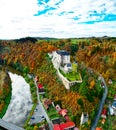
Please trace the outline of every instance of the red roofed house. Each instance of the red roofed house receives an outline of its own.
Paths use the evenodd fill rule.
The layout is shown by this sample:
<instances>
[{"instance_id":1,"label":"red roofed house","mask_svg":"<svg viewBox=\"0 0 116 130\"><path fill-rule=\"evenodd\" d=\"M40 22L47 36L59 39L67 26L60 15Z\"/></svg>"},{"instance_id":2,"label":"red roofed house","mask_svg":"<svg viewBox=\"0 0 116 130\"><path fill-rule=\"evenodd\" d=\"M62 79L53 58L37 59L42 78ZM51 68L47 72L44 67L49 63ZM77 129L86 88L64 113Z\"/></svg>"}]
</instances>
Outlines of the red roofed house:
<instances>
[{"instance_id":1,"label":"red roofed house","mask_svg":"<svg viewBox=\"0 0 116 130\"><path fill-rule=\"evenodd\" d=\"M43 85L42 84L38 84L38 89L42 89L43 87Z\"/></svg>"},{"instance_id":2,"label":"red roofed house","mask_svg":"<svg viewBox=\"0 0 116 130\"><path fill-rule=\"evenodd\" d=\"M53 130L61 130L60 127L60 125L58 124L54 124L53 126Z\"/></svg>"},{"instance_id":3,"label":"red roofed house","mask_svg":"<svg viewBox=\"0 0 116 130\"><path fill-rule=\"evenodd\" d=\"M106 119L107 110L104 108L102 111L101 117Z\"/></svg>"},{"instance_id":4,"label":"red roofed house","mask_svg":"<svg viewBox=\"0 0 116 130\"><path fill-rule=\"evenodd\" d=\"M97 127L96 130L102 130L102 128L101 127Z\"/></svg>"},{"instance_id":5,"label":"red roofed house","mask_svg":"<svg viewBox=\"0 0 116 130\"><path fill-rule=\"evenodd\" d=\"M43 85L39 83L38 86L39 92L41 93L45 93L45 91Z\"/></svg>"},{"instance_id":6,"label":"red roofed house","mask_svg":"<svg viewBox=\"0 0 116 130\"><path fill-rule=\"evenodd\" d=\"M70 122L72 121L64 123L63 123L59 125L57 124L54 125L53 130L69 130L67 129L75 128L75 126L74 122Z\"/></svg>"},{"instance_id":7,"label":"red roofed house","mask_svg":"<svg viewBox=\"0 0 116 130\"><path fill-rule=\"evenodd\" d=\"M59 114L63 116L63 117L67 115L68 112L67 109L61 109L59 112Z\"/></svg>"},{"instance_id":8,"label":"red roofed house","mask_svg":"<svg viewBox=\"0 0 116 130\"><path fill-rule=\"evenodd\" d=\"M65 122L67 123L60 124L60 126L61 130L64 130L65 128L65 130L70 128L70 129L75 127L75 126L74 122Z\"/></svg>"}]
</instances>

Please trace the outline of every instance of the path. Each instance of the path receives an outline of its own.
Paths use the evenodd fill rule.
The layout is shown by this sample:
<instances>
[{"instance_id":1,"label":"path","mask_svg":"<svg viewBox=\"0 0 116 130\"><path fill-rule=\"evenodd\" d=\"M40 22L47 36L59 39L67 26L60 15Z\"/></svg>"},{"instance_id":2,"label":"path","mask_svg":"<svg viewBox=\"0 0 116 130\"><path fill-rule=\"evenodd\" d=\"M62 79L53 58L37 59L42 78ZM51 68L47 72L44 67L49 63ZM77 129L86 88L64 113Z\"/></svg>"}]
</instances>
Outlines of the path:
<instances>
[{"instance_id":1,"label":"path","mask_svg":"<svg viewBox=\"0 0 116 130\"><path fill-rule=\"evenodd\" d=\"M41 111L41 113L39 113L39 114L44 116L46 119L48 123L49 127L50 130L53 130L53 126L52 123L49 118L40 100L39 95L37 84L35 80L34 81L34 82L36 86L37 90L38 102L38 107L39 111Z\"/></svg>"}]
</instances>

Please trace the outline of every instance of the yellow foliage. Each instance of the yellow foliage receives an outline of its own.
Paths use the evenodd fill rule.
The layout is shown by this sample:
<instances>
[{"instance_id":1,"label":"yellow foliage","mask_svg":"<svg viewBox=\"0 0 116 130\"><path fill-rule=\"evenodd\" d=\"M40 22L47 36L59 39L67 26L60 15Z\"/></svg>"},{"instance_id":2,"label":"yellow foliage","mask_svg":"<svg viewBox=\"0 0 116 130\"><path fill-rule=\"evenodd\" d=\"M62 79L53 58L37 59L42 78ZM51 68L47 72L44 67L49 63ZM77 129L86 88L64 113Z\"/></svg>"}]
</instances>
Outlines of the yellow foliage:
<instances>
[{"instance_id":1,"label":"yellow foliage","mask_svg":"<svg viewBox=\"0 0 116 130\"><path fill-rule=\"evenodd\" d=\"M88 88L92 89L95 85L95 81L93 79L90 83L90 87Z\"/></svg>"},{"instance_id":2,"label":"yellow foliage","mask_svg":"<svg viewBox=\"0 0 116 130\"><path fill-rule=\"evenodd\" d=\"M38 130L39 129L38 126L35 125L34 128L34 130Z\"/></svg>"}]
</instances>

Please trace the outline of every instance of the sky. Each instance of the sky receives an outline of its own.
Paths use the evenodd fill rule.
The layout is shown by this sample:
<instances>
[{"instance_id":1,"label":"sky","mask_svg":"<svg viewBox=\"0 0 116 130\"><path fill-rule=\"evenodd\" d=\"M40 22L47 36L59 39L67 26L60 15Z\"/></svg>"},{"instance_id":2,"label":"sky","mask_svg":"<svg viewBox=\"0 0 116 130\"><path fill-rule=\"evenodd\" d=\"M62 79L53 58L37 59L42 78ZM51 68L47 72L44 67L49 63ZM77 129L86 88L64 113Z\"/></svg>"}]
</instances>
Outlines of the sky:
<instances>
[{"instance_id":1,"label":"sky","mask_svg":"<svg viewBox=\"0 0 116 130\"><path fill-rule=\"evenodd\" d=\"M96 36L94 37L105 36L116 36L116 0L0 0L0 39L13 39L30 36L35 37L44 37L65 38L70 38L87 37Z\"/></svg>"}]
</instances>

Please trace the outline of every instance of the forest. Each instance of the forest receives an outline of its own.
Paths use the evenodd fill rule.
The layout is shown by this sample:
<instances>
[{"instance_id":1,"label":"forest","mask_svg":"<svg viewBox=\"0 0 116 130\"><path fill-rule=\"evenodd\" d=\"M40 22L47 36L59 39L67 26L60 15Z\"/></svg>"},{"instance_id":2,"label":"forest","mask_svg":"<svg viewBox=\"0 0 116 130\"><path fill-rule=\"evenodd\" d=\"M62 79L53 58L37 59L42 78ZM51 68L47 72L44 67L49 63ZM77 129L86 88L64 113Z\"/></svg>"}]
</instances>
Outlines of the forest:
<instances>
[{"instance_id":1,"label":"forest","mask_svg":"<svg viewBox=\"0 0 116 130\"><path fill-rule=\"evenodd\" d=\"M11 66L17 70L22 72L24 70L39 77L39 82L45 86L46 92L46 96L51 99L55 102L59 102L62 106L62 108L67 108L69 112L69 115L74 122L79 126L80 118L82 111L88 112L90 118L88 123L86 125L89 129L92 121L95 116L98 106L98 104L101 98L103 93L103 89L101 88L100 83L98 80L99 73L104 77L107 84L110 79L114 82L113 86L108 84L109 88L108 98L111 99L113 98L114 92L116 92L116 38L107 37L103 37L99 38L91 37L93 38L82 38L76 39L78 38L70 39L33 39L27 38L16 40L9 40L0 41L0 47L2 51L0 51L0 62L6 65ZM78 71L81 73L83 81L82 84L76 84L72 86L70 90L66 90L62 83L56 74L56 70L53 67L51 60L47 54L58 49L66 50L70 53L72 62L76 60L78 63ZM96 71L91 72L88 68L91 68ZM83 129L86 130L86 128Z\"/></svg>"}]
</instances>

